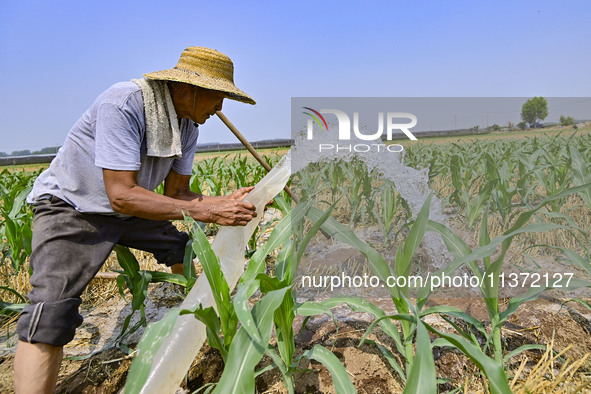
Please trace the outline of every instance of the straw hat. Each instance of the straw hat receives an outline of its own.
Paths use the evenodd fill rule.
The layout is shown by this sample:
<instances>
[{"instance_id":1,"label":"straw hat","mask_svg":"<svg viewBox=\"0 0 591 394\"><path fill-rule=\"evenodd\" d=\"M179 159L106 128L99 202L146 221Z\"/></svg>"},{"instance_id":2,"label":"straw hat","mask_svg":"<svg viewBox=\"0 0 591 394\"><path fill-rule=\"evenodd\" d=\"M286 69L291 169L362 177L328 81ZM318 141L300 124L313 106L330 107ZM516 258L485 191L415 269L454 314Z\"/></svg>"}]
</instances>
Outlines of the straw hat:
<instances>
[{"instance_id":1,"label":"straw hat","mask_svg":"<svg viewBox=\"0 0 591 394\"><path fill-rule=\"evenodd\" d=\"M234 85L233 74L234 67L232 62L229 57L216 50L203 47L188 47L183 51L177 64L174 68L145 74L144 77L151 79L181 82L223 92L227 94L227 98L255 105L256 103L252 98Z\"/></svg>"}]
</instances>

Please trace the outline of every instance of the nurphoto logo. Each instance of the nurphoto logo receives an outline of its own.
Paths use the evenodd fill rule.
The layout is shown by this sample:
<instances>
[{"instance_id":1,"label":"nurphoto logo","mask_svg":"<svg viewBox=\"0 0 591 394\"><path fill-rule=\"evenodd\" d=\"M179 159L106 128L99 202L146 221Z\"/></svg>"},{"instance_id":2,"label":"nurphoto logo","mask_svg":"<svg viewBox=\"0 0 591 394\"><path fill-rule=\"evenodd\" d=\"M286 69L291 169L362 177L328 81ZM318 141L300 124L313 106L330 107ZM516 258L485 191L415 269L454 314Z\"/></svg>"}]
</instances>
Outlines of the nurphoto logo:
<instances>
[{"instance_id":1,"label":"nurphoto logo","mask_svg":"<svg viewBox=\"0 0 591 394\"><path fill-rule=\"evenodd\" d=\"M378 122L378 127L377 131L367 134L362 132L359 123L359 112L353 112L353 119L352 126L349 116L343 111L336 109L322 109L318 110L308 107L301 107L307 111L302 112L310 117L307 122L307 140L313 140L315 125L322 132L327 132L329 127L327 122L323 114L330 114L336 116L338 127L338 141L351 141L351 130L357 139L364 141L372 141L381 140L384 133L384 123L386 132L385 135L388 141L393 140L393 132L399 130L403 132L410 140L418 140L409 129L417 125L417 118L414 114L403 112L387 112L384 120L384 112L377 112ZM319 151L328 150L363 152L368 152L371 150L386 150L390 152L400 152L404 149L400 144L385 145L377 143L375 144L359 144L351 145L319 144Z\"/></svg>"}]
</instances>

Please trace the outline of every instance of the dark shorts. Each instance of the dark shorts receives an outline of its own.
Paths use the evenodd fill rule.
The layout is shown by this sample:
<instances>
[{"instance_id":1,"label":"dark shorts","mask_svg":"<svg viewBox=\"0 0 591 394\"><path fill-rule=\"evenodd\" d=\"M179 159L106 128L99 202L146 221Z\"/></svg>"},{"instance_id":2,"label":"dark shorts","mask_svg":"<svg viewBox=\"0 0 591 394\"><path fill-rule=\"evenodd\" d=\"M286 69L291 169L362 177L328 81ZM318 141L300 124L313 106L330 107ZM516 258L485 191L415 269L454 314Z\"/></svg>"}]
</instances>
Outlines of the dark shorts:
<instances>
[{"instance_id":1,"label":"dark shorts","mask_svg":"<svg viewBox=\"0 0 591 394\"><path fill-rule=\"evenodd\" d=\"M63 346L72 340L76 329L82 322L82 318L77 309L81 303L80 295L108 257L116 244L138 249L152 253L158 262L170 266L183 261L185 246L189 238L186 233L178 231L170 221L157 221L133 217L123 219L113 216L81 213L60 199L53 197L40 203L34 207L32 251L30 262L33 272L31 279L33 289L28 295L31 304L25 307L19 319L17 328L20 340L32 343L42 343L58 346Z\"/></svg>"}]
</instances>

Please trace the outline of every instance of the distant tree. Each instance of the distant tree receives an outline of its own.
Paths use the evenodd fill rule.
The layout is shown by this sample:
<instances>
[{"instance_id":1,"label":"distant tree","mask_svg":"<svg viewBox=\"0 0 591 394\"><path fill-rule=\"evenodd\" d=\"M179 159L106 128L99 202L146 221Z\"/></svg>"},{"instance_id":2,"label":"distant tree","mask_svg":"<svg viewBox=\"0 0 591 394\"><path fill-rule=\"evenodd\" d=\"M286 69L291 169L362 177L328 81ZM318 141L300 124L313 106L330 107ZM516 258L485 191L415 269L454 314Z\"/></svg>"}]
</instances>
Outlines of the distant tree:
<instances>
[{"instance_id":1,"label":"distant tree","mask_svg":"<svg viewBox=\"0 0 591 394\"><path fill-rule=\"evenodd\" d=\"M508 121L508 126L507 126L510 131L513 130L514 126L515 127L513 122L512 121Z\"/></svg>"},{"instance_id":2,"label":"distant tree","mask_svg":"<svg viewBox=\"0 0 591 394\"><path fill-rule=\"evenodd\" d=\"M45 147L40 150L40 154L53 154L58 152L59 147Z\"/></svg>"},{"instance_id":3,"label":"distant tree","mask_svg":"<svg viewBox=\"0 0 591 394\"><path fill-rule=\"evenodd\" d=\"M525 130L527 127L527 123L524 121L518 123L518 128L521 130Z\"/></svg>"},{"instance_id":4,"label":"distant tree","mask_svg":"<svg viewBox=\"0 0 591 394\"><path fill-rule=\"evenodd\" d=\"M30 154L34 155L38 155L53 154L57 153L57 150L60 148L58 147L45 147L38 151L34 151Z\"/></svg>"},{"instance_id":5,"label":"distant tree","mask_svg":"<svg viewBox=\"0 0 591 394\"><path fill-rule=\"evenodd\" d=\"M20 150L16 151L13 151L11 154L11 156L26 156L31 155L31 151L29 150Z\"/></svg>"},{"instance_id":6,"label":"distant tree","mask_svg":"<svg viewBox=\"0 0 591 394\"><path fill-rule=\"evenodd\" d=\"M9 155L5 152L0 152L0 157L5 157Z\"/></svg>"},{"instance_id":7,"label":"distant tree","mask_svg":"<svg viewBox=\"0 0 591 394\"><path fill-rule=\"evenodd\" d=\"M560 122L561 126L568 126L573 125L575 124L574 119L572 116L564 117L566 116L562 115L560 117Z\"/></svg>"},{"instance_id":8,"label":"distant tree","mask_svg":"<svg viewBox=\"0 0 591 394\"><path fill-rule=\"evenodd\" d=\"M522 107L521 118L535 128L537 124L537 120L543 120L547 117L548 113L548 107L546 99L542 97L534 97L534 98L527 100Z\"/></svg>"}]
</instances>

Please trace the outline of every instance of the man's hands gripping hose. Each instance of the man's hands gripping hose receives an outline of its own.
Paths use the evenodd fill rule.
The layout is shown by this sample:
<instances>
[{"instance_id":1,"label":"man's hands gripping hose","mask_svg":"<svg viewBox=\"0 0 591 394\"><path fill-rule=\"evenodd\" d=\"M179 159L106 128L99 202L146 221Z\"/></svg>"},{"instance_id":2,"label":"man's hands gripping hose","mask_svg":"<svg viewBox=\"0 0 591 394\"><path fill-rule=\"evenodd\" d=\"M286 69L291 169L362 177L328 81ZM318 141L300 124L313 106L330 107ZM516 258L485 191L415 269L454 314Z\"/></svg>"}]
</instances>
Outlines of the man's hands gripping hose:
<instances>
[{"instance_id":1,"label":"man's hands gripping hose","mask_svg":"<svg viewBox=\"0 0 591 394\"><path fill-rule=\"evenodd\" d=\"M254 190L254 186L249 187L244 187L237 190L229 195L220 198L219 202L213 203L212 221L220 225L240 226L244 226L252 219L257 216L256 211L256 207L251 203L243 201L250 191Z\"/></svg>"},{"instance_id":2,"label":"man's hands gripping hose","mask_svg":"<svg viewBox=\"0 0 591 394\"><path fill-rule=\"evenodd\" d=\"M243 187L228 195L223 197L225 199L229 201L241 202L243 204L236 205L234 206L235 210L235 214L232 218L234 219L233 222L226 224L217 221L215 222L221 225L246 225L252 218L257 217L256 208L253 204L243 201L246 196L254 189L254 185L249 187ZM244 212L238 212L238 208L247 209L246 216L244 216ZM265 210L269 205L273 204L274 200L270 200L266 205ZM249 219L248 217L248 213L254 213ZM242 214L242 219L237 215Z\"/></svg>"}]
</instances>

